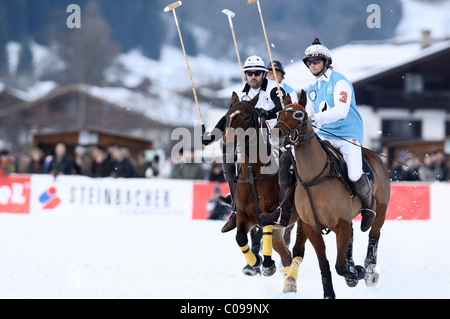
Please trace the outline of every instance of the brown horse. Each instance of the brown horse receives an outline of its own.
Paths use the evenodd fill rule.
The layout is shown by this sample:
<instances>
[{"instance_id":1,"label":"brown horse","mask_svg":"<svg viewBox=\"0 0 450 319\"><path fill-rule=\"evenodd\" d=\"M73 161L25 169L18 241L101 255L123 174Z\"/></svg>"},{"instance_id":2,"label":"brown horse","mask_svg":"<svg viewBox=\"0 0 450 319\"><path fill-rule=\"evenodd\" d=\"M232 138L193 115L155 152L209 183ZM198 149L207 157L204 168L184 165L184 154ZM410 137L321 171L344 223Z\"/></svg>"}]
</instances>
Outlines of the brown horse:
<instances>
[{"instance_id":1,"label":"brown horse","mask_svg":"<svg viewBox=\"0 0 450 319\"><path fill-rule=\"evenodd\" d=\"M265 276L271 276L277 269L272 258L272 247L280 255L283 266L291 266L292 256L286 245L284 237L285 228L276 228L272 225L263 225L263 245L262 249L264 260L258 254L259 250L255 253L249 248L247 233L256 226L260 225L259 214L270 212L278 207L279 203L278 167L273 156L267 156L271 149L266 133L268 129L262 129L259 120L259 116L255 110L259 95L248 102L240 102L237 94L233 92L232 99L232 105L226 115L226 125L223 137L223 146L224 162L234 164L237 160L235 179L235 188L232 192L236 210L236 223L237 229L236 240L243 254L248 265L257 270L262 264L262 271ZM291 226L299 219L296 213L291 222ZM303 235L303 245L306 239Z\"/></svg>"},{"instance_id":2,"label":"brown horse","mask_svg":"<svg viewBox=\"0 0 450 319\"><path fill-rule=\"evenodd\" d=\"M290 146L294 148L296 165L297 185L295 195L295 204L303 225L303 230L315 249L320 267L325 298L335 298L331 277L330 267L325 253L326 249L322 235L322 230L327 229L335 232L337 245L337 258L335 267L338 274L344 277L349 286L353 287L364 277L368 286L377 285L378 275L375 271L378 241L380 236L380 230L383 225L390 197L390 182L387 171L378 155L367 149L362 148L362 155L373 171L375 179L373 186L374 195L377 202L376 211L376 217L369 234L369 242L364 267L354 265L352 254L353 240L352 220L358 215L362 206L359 197L352 197L342 182L331 173L329 154L325 151L320 139L315 133L305 110L306 100L306 93L302 91L299 104L291 104L290 100L285 102L287 106L280 114L276 125L272 130L272 143L282 146ZM285 291L296 290L295 276L285 279ZM294 265L294 274L298 269L298 265Z\"/></svg>"}]
</instances>

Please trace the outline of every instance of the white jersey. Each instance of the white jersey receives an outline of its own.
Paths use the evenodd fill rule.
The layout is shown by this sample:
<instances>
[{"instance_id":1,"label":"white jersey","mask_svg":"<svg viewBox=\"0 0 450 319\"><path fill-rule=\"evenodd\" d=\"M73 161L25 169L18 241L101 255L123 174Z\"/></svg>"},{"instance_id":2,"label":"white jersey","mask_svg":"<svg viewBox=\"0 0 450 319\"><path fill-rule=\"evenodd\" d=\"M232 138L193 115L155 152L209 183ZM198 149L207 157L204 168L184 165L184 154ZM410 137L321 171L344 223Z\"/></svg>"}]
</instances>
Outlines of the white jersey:
<instances>
[{"instance_id":1,"label":"white jersey","mask_svg":"<svg viewBox=\"0 0 450 319\"><path fill-rule=\"evenodd\" d=\"M252 89L247 83L241 93L240 100L243 101L247 101L253 99L259 92L259 98L255 108L260 108L265 110L270 111L276 108L279 100L278 89L275 81L270 80L265 78L260 88L255 90L256 89ZM270 130L276 123L276 118L270 116L266 122ZM284 89L281 87L283 95L285 95Z\"/></svg>"}]
</instances>

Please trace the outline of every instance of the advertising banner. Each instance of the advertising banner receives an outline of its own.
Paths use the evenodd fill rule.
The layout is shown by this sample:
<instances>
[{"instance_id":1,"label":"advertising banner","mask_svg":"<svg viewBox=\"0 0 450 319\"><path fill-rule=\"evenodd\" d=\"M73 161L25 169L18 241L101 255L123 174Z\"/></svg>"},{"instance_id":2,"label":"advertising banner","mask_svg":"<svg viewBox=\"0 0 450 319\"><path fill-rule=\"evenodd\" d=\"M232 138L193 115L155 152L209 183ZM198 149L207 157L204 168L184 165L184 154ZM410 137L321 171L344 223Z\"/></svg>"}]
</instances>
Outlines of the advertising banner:
<instances>
[{"instance_id":1,"label":"advertising banner","mask_svg":"<svg viewBox=\"0 0 450 319\"><path fill-rule=\"evenodd\" d=\"M197 220L207 219L211 217L211 209L218 195L227 195L229 191L227 183L217 183L202 181L163 179L155 179L91 178L83 176L59 176L55 178L50 175L11 175L0 177L0 213L28 214L32 213L69 213L136 214L180 217ZM431 218L450 219L447 208L448 194L450 187L450 183L391 183L391 197L387 213L386 220L427 220Z\"/></svg>"},{"instance_id":2,"label":"advertising banner","mask_svg":"<svg viewBox=\"0 0 450 319\"><path fill-rule=\"evenodd\" d=\"M55 213L91 213L114 214L137 214L167 216L175 216L191 218L192 208L192 183L188 181L137 179L92 178L81 176L59 176L55 179L52 175L32 175L32 181L33 187L31 195L31 201L32 213L40 212Z\"/></svg>"}]
</instances>

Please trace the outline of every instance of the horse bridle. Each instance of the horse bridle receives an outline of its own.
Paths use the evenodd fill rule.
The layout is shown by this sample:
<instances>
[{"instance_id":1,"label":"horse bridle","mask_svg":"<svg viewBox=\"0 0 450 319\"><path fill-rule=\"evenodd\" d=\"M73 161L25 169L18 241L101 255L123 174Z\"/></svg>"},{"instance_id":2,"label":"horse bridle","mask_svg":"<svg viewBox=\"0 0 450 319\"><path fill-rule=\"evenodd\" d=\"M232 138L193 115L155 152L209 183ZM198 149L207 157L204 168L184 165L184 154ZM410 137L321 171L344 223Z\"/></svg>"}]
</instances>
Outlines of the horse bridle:
<instances>
[{"instance_id":1,"label":"horse bridle","mask_svg":"<svg viewBox=\"0 0 450 319\"><path fill-rule=\"evenodd\" d=\"M286 109L290 106L293 106L297 104L289 104L286 108L278 113L278 119L282 112L293 112L292 117L299 122L292 130L286 122L278 120L275 126L282 130L285 134L281 142L281 145L285 146L288 144L284 144L284 139L289 138L291 146L297 146L305 143L317 136L313 130L306 132L308 121L308 119L302 110ZM329 175L323 176L323 175L330 164L330 160L328 158L322 170L312 181L305 183L301 178L297 170L296 165L294 165L294 173L298 184L302 186L308 197L311 207L314 219L319 232L323 235L330 233L331 229L323 230L319 222L309 188L319 184L329 178L334 176ZM292 162L295 163L295 159L292 153L288 151L289 156ZM300 127L304 133L300 133Z\"/></svg>"},{"instance_id":2,"label":"horse bridle","mask_svg":"<svg viewBox=\"0 0 450 319\"><path fill-rule=\"evenodd\" d=\"M255 210L258 221L261 213L259 207L259 199L256 187L255 182L278 174L278 172L269 175L263 174L259 174L255 176L253 170L253 166L249 160L248 156L244 151L244 155L248 163L247 167L249 172L249 177L243 176L239 168L238 176L235 183L250 183L251 188L255 205ZM253 111L253 115L251 120L247 126L246 130L252 127L258 129L258 120L259 115L256 111L254 106L244 101L235 103L232 107L239 103L240 103L248 107ZM249 144L253 138L258 136L255 132L255 135L249 136ZM237 152L237 146L234 151ZM258 141L256 138L256 144ZM241 176L244 179L240 179Z\"/></svg>"},{"instance_id":3,"label":"horse bridle","mask_svg":"<svg viewBox=\"0 0 450 319\"><path fill-rule=\"evenodd\" d=\"M277 120L282 113L291 112L294 120L298 121L298 124L292 129L286 122L278 120L274 128L279 128L286 134L282 139L281 145L286 146L285 139L289 139L290 144L295 146L300 145L307 142L314 137L315 132L313 130L306 132L308 122L308 118L302 110L298 110L288 109L289 106L293 106L297 104L289 104L285 109L277 113Z\"/></svg>"},{"instance_id":4,"label":"horse bridle","mask_svg":"<svg viewBox=\"0 0 450 319\"><path fill-rule=\"evenodd\" d=\"M258 119L259 115L256 111L254 106L247 102L243 101L238 101L240 102L237 102L230 107L230 109L238 104L242 104L251 109L252 113L253 112L251 121L248 124L244 131L248 130L249 128L253 128L256 130L258 130L259 129L258 124ZM249 136L249 143L253 143L252 142L257 136L257 134L251 134L253 135ZM257 143L258 141L256 140L255 142Z\"/></svg>"}]
</instances>

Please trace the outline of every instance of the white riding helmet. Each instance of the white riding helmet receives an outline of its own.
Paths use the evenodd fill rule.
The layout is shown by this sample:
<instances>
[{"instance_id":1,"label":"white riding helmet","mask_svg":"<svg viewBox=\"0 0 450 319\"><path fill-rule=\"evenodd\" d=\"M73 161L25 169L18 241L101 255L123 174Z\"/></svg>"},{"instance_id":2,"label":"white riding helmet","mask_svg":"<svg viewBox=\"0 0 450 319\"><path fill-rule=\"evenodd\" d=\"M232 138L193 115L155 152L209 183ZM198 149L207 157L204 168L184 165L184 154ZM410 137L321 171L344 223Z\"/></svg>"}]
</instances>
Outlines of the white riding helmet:
<instances>
[{"instance_id":1,"label":"white riding helmet","mask_svg":"<svg viewBox=\"0 0 450 319\"><path fill-rule=\"evenodd\" d=\"M328 63L330 64L332 63L332 59L330 50L326 47L322 45L317 37L316 36L311 46L308 47L305 51L303 59L304 64L306 65L306 61L311 58L315 58L316 57L330 62Z\"/></svg>"},{"instance_id":2,"label":"white riding helmet","mask_svg":"<svg viewBox=\"0 0 450 319\"><path fill-rule=\"evenodd\" d=\"M240 71L243 71L241 72L250 71L255 71L259 70L265 72L269 72L269 71L265 66L264 60L261 57L254 55L247 58L244 64L244 69Z\"/></svg>"}]
</instances>

